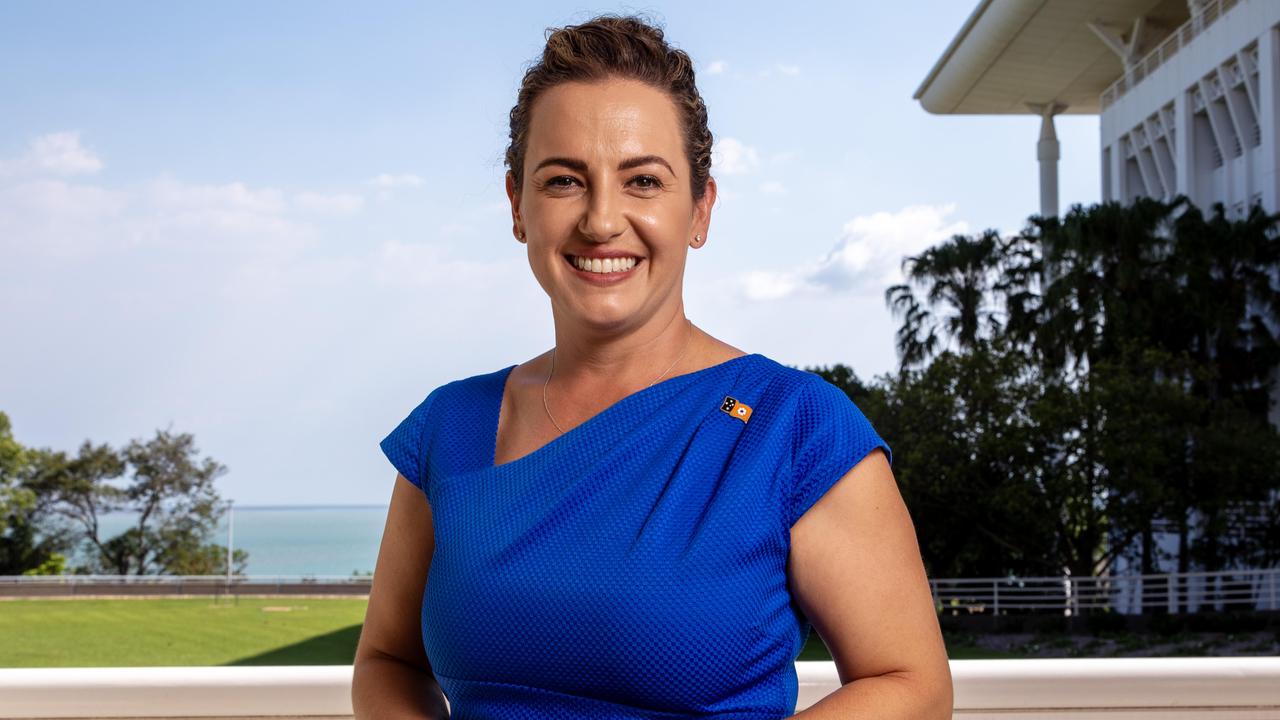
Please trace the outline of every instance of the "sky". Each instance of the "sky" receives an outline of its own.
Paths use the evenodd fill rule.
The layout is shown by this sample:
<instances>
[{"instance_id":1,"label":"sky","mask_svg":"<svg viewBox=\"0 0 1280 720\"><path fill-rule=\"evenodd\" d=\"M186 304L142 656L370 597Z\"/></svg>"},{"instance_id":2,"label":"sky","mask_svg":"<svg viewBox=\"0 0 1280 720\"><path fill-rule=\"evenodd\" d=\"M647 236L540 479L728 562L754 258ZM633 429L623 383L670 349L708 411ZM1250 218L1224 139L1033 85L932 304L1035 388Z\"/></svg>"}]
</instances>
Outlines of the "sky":
<instances>
[{"instance_id":1,"label":"sky","mask_svg":"<svg viewBox=\"0 0 1280 720\"><path fill-rule=\"evenodd\" d=\"M601 12L643 13L693 58L715 141L712 170L720 189L705 246L689 253L683 294L688 318L724 342L799 368L846 363L865 381L896 368L895 319L884 304L883 289L900 280L900 261L958 233L1017 232L1039 208L1036 116L936 116L924 111L912 96L977 1L594 4L569 3L83 2L16 0L0 5L0 400L19 443L74 452L86 440L120 446L163 430L193 434L199 453L227 466L217 490L238 505L386 504L396 476L377 444L431 389L446 382L524 362L554 344L550 305L515 238L503 182L508 116L525 69L539 56L547 29L582 22ZM1060 208L1100 201L1097 116L1058 116Z\"/></svg>"}]
</instances>

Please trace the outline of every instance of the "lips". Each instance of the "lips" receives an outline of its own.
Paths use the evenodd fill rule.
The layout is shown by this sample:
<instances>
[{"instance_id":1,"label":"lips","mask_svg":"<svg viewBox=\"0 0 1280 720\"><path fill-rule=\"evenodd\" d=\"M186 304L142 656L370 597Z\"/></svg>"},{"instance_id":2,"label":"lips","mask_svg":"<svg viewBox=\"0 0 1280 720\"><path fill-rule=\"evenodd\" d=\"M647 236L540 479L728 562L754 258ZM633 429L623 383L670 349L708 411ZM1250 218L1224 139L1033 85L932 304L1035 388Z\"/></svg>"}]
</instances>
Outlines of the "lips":
<instances>
[{"instance_id":1,"label":"lips","mask_svg":"<svg viewBox=\"0 0 1280 720\"><path fill-rule=\"evenodd\" d=\"M635 259L635 263L628 270L615 270L607 273L601 272L593 272L581 269L575 264L573 254L563 254L565 261L576 276L594 284L606 285L621 281L633 276L637 268L641 266L646 259L635 256L611 256L611 259L629 257Z\"/></svg>"}]
</instances>

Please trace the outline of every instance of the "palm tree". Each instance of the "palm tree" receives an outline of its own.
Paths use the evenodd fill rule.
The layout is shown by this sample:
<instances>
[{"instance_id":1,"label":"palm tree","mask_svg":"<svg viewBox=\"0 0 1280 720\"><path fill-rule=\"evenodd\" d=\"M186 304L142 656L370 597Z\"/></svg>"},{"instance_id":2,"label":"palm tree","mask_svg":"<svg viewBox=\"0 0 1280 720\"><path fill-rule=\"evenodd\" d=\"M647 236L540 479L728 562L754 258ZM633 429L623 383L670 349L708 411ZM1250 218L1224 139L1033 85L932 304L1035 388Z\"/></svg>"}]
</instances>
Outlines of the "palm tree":
<instances>
[{"instance_id":1,"label":"palm tree","mask_svg":"<svg viewBox=\"0 0 1280 720\"><path fill-rule=\"evenodd\" d=\"M901 267L908 282L892 286L885 291L885 299L891 310L905 321L897 333L897 346L901 369L921 364L940 349L939 330L943 331L963 349L973 349L980 339L998 333L1002 326L992 292L998 278L1002 242L996 230L988 230L976 238L959 235L916 256L903 259ZM916 298L912 285L927 288L924 305Z\"/></svg>"}]
</instances>

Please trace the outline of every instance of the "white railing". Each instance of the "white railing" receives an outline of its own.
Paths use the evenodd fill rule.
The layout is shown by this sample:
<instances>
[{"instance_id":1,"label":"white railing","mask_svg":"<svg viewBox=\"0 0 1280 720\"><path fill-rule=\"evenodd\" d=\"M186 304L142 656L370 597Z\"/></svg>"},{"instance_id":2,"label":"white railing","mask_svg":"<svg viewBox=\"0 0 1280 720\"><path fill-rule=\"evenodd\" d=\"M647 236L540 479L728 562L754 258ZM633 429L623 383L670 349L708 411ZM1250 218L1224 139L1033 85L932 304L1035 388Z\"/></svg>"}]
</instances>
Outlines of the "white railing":
<instances>
[{"instance_id":1,"label":"white railing","mask_svg":"<svg viewBox=\"0 0 1280 720\"><path fill-rule=\"evenodd\" d=\"M1127 68L1120 78L1103 91L1100 98L1100 108L1104 110L1166 62L1238 3L1239 0L1210 0L1199 7L1199 11L1157 46L1131 67Z\"/></svg>"},{"instance_id":2,"label":"white railing","mask_svg":"<svg viewBox=\"0 0 1280 720\"><path fill-rule=\"evenodd\" d=\"M371 576L339 575L236 575L230 578L225 575L166 575L160 574L134 575L68 574L64 575L0 575L0 585L11 584L60 584L64 585L108 583L150 585L166 585L197 582L206 583L212 582L238 584L354 583L369 583Z\"/></svg>"},{"instance_id":3,"label":"white railing","mask_svg":"<svg viewBox=\"0 0 1280 720\"><path fill-rule=\"evenodd\" d=\"M1179 658L978 660L951 661L955 717L970 720L1030 720L1047 717L1132 720L1242 718L1252 720L1280 718L1280 657ZM0 669L0 718L146 718L243 717L351 718L351 666L269 666L265 667L184 667ZM803 710L840 687L834 662L796 662L799 691L796 710Z\"/></svg>"},{"instance_id":4,"label":"white railing","mask_svg":"<svg viewBox=\"0 0 1280 720\"><path fill-rule=\"evenodd\" d=\"M1069 576L929 579L935 605L941 612L1000 615L1013 611L1030 611L1074 616L1086 611L1107 611L1122 614L1142 614L1158 608L1169 613L1235 609L1256 610L1280 610L1280 568L1270 568L1073 578ZM114 594L303 594L368 594L371 576L309 575L281 576L235 576L229 581L225 576L111 575L65 575L61 576L0 576L0 596L62 596Z\"/></svg>"},{"instance_id":5,"label":"white railing","mask_svg":"<svg viewBox=\"0 0 1280 720\"><path fill-rule=\"evenodd\" d=\"M1144 574L1075 578L1067 576L1053 577L935 579L930 581L936 608L969 614L986 613L996 615L1014 611L1034 611L1074 616L1086 611L1109 611L1121 614L1141 614L1158 608L1169 613L1235 609L1252 610L1280 610L1280 568L1155 574Z\"/></svg>"},{"instance_id":6,"label":"white railing","mask_svg":"<svg viewBox=\"0 0 1280 720\"><path fill-rule=\"evenodd\" d=\"M228 576L222 575L26 575L20 576L0 576L0 596L21 596L30 597L120 594L125 595L164 594L172 595L253 594L368 594L371 582L371 576L314 575Z\"/></svg>"}]
</instances>

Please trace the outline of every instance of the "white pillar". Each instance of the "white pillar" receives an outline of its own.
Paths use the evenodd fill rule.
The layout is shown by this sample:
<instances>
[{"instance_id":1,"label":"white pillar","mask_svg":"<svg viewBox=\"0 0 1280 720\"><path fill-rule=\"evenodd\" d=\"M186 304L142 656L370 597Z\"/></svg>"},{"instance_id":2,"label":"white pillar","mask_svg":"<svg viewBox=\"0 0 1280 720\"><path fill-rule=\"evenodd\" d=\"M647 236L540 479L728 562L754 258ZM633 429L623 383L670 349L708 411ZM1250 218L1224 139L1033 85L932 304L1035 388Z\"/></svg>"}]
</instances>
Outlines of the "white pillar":
<instances>
[{"instance_id":1,"label":"white pillar","mask_svg":"<svg viewBox=\"0 0 1280 720\"><path fill-rule=\"evenodd\" d=\"M1190 92L1184 89L1175 96L1174 103L1175 128L1174 133L1175 183L1176 193L1187 195L1192 204L1199 206L1199 198L1195 186L1195 180L1197 169L1195 163L1194 114Z\"/></svg>"},{"instance_id":2,"label":"white pillar","mask_svg":"<svg viewBox=\"0 0 1280 720\"><path fill-rule=\"evenodd\" d=\"M1111 144L1110 164L1106 171L1111 174L1111 193L1108 199L1122 203L1127 202L1128 192L1127 179L1124 171L1126 159L1124 155L1125 147L1122 135Z\"/></svg>"},{"instance_id":3,"label":"white pillar","mask_svg":"<svg viewBox=\"0 0 1280 720\"><path fill-rule=\"evenodd\" d=\"M1257 119L1260 131L1260 181L1261 203L1264 210L1270 213L1280 211L1280 130L1280 73L1280 32L1272 26L1258 37L1258 82L1259 113ZM1269 418L1273 426L1280 427L1280 369L1273 373L1272 407Z\"/></svg>"},{"instance_id":4,"label":"white pillar","mask_svg":"<svg viewBox=\"0 0 1280 720\"><path fill-rule=\"evenodd\" d=\"M227 508L228 514L228 531L227 554L227 582L230 584L232 577L233 535L233 500L228 500L228 504Z\"/></svg>"},{"instance_id":5,"label":"white pillar","mask_svg":"<svg viewBox=\"0 0 1280 720\"><path fill-rule=\"evenodd\" d=\"M1040 134L1037 146L1037 155L1040 173L1040 215L1045 218L1058 216L1058 161L1060 157L1060 145L1057 139L1052 116L1066 109L1064 104L1055 102L1042 105L1030 105L1042 118Z\"/></svg>"},{"instance_id":6,"label":"white pillar","mask_svg":"<svg viewBox=\"0 0 1280 720\"><path fill-rule=\"evenodd\" d=\"M1264 210L1273 213L1280 211L1280 136L1280 84L1280 31L1273 27L1262 33L1258 39L1259 101L1260 157L1261 165L1259 169L1261 201Z\"/></svg>"}]
</instances>

